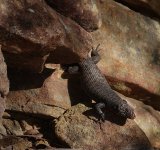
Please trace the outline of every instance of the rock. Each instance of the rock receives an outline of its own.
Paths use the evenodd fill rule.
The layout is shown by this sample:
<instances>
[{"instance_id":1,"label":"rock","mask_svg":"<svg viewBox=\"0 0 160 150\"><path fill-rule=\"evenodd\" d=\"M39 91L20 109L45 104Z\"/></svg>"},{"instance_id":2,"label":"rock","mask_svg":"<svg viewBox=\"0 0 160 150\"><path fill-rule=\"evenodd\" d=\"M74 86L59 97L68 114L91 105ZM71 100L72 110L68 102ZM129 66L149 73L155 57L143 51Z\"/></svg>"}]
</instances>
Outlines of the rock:
<instances>
[{"instance_id":1,"label":"rock","mask_svg":"<svg viewBox=\"0 0 160 150\"><path fill-rule=\"evenodd\" d=\"M3 55L1 49L1 44L0 47L0 120L5 110L5 99L7 98L5 98L9 91L9 81L7 75L7 70L6 63L5 63Z\"/></svg>"},{"instance_id":2,"label":"rock","mask_svg":"<svg viewBox=\"0 0 160 150\"><path fill-rule=\"evenodd\" d=\"M70 19L59 14L48 6L43 0L21 0L17 2L16 0L12 0L10 1L1 1L0 4L0 44L2 44L2 49L5 55L7 65L13 68L19 69L30 70L36 72L41 72L46 61L53 63L70 63L77 62L86 57L91 48L92 40L91 35L76 23Z\"/></svg>"},{"instance_id":3,"label":"rock","mask_svg":"<svg viewBox=\"0 0 160 150\"><path fill-rule=\"evenodd\" d=\"M14 120L7 119L3 119L2 123L6 130L8 134L13 135L20 136L18 135L23 135L23 132L21 127L18 121Z\"/></svg>"},{"instance_id":4,"label":"rock","mask_svg":"<svg viewBox=\"0 0 160 150\"><path fill-rule=\"evenodd\" d=\"M32 144L29 140L20 138L13 136L10 136L6 137L0 141L0 147L2 150L4 149L6 149L9 150L7 149L11 150L9 149L20 150L28 149L32 148Z\"/></svg>"},{"instance_id":5,"label":"rock","mask_svg":"<svg viewBox=\"0 0 160 150\"><path fill-rule=\"evenodd\" d=\"M62 71L60 70L53 71L55 70L47 68L40 74L36 74L24 72L20 71L10 70L9 74L9 78L11 82L11 87L8 97L7 95L6 108L7 110L14 111L23 112L29 114L35 114L38 116L50 117L54 117L56 118L63 114L63 112L67 109L71 107L71 103L70 98L68 94L67 84L67 79L62 79Z\"/></svg>"},{"instance_id":6,"label":"rock","mask_svg":"<svg viewBox=\"0 0 160 150\"><path fill-rule=\"evenodd\" d=\"M19 138L17 142L15 142L12 146L6 147L6 149L9 148L16 150L19 150L30 149L34 146L32 144L29 140L25 139Z\"/></svg>"},{"instance_id":7,"label":"rock","mask_svg":"<svg viewBox=\"0 0 160 150\"><path fill-rule=\"evenodd\" d=\"M49 148L47 149L51 148L49 144L46 140L40 140L35 143L37 149L46 149Z\"/></svg>"},{"instance_id":8,"label":"rock","mask_svg":"<svg viewBox=\"0 0 160 150\"><path fill-rule=\"evenodd\" d=\"M136 116L135 121L140 128L141 128L148 138L151 143L153 147L158 148L160 148L160 112L153 109L151 106L145 105L141 102L137 100L130 98L126 97L119 93L117 93L121 98L126 100L135 110L135 112Z\"/></svg>"},{"instance_id":9,"label":"rock","mask_svg":"<svg viewBox=\"0 0 160 150\"><path fill-rule=\"evenodd\" d=\"M50 146L48 142L47 141L51 142L50 141L52 138L49 131L51 130L50 123L51 122L49 119L45 120L47 119L38 118L20 113L16 114L17 113L10 113L10 118L6 119L3 118L0 123L0 149L4 149L2 148L9 149L13 149L22 150L31 148L34 149L43 149L44 145L45 147L49 147ZM44 137L45 134L45 139Z\"/></svg>"},{"instance_id":10,"label":"rock","mask_svg":"<svg viewBox=\"0 0 160 150\"><path fill-rule=\"evenodd\" d=\"M92 149L102 150L103 149L110 150L114 150L118 149L120 150L129 149L138 150L142 149L149 150L151 149L151 146L147 138L143 132L136 124L134 121L128 120L125 125L121 126L115 123L113 123L109 121L105 121L105 123L102 123L100 128L100 124L93 119L89 119L89 115L94 115L93 111L81 104L77 104L79 105L74 106L70 109L62 116L58 119L55 126L55 130L56 134L60 140L64 143L66 143L69 147L73 148Z\"/></svg>"},{"instance_id":11,"label":"rock","mask_svg":"<svg viewBox=\"0 0 160 150\"><path fill-rule=\"evenodd\" d=\"M0 46L0 96L3 97L4 97L8 94L9 90L9 81L7 75L7 67L1 50L1 44Z\"/></svg>"},{"instance_id":12,"label":"rock","mask_svg":"<svg viewBox=\"0 0 160 150\"><path fill-rule=\"evenodd\" d=\"M6 109L9 111L21 112L29 114L35 114L36 116L53 118L57 118L64 113L65 110L71 107L71 105L76 104L81 101L86 101L87 99L83 91L80 86L80 81L78 80L78 76L73 76L65 75L58 65L49 65L49 63L41 74L29 73L26 71L11 69L9 69L8 76L11 83L10 91L7 97L6 105Z\"/></svg>"},{"instance_id":13,"label":"rock","mask_svg":"<svg viewBox=\"0 0 160 150\"><path fill-rule=\"evenodd\" d=\"M160 10L159 12L160 8L160 5L159 0L133 0L135 1L131 0L116 0L119 2L124 3L124 4L129 6L133 8L137 11L139 11L148 15L158 17L159 19L160 15Z\"/></svg>"},{"instance_id":14,"label":"rock","mask_svg":"<svg viewBox=\"0 0 160 150\"><path fill-rule=\"evenodd\" d=\"M102 21L103 23L100 29L92 33L93 39L95 46L100 43L100 54L102 59L98 65L107 78L110 82L113 88L128 96L131 96L137 99L141 99L144 102L153 106L157 109L160 109L160 87L160 26L159 22L153 20L148 17L143 16L111 0L101 2L99 10L101 11Z\"/></svg>"},{"instance_id":15,"label":"rock","mask_svg":"<svg viewBox=\"0 0 160 150\"><path fill-rule=\"evenodd\" d=\"M78 0L80 1L74 0L70 1L64 0L58 1L60 0L46 0L51 7L52 7L62 14L68 17L73 19L74 20L79 24L86 30L89 31L93 31L97 29L101 26L101 19L99 11L98 12L96 1L92 0Z\"/></svg>"},{"instance_id":16,"label":"rock","mask_svg":"<svg viewBox=\"0 0 160 150\"><path fill-rule=\"evenodd\" d=\"M6 107L5 98L0 97L0 120L1 120Z\"/></svg>"},{"instance_id":17,"label":"rock","mask_svg":"<svg viewBox=\"0 0 160 150\"><path fill-rule=\"evenodd\" d=\"M2 139L2 137L7 135L7 132L5 127L3 126L2 121L1 119L0 124L0 139Z\"/></svg>"}]
</instances>

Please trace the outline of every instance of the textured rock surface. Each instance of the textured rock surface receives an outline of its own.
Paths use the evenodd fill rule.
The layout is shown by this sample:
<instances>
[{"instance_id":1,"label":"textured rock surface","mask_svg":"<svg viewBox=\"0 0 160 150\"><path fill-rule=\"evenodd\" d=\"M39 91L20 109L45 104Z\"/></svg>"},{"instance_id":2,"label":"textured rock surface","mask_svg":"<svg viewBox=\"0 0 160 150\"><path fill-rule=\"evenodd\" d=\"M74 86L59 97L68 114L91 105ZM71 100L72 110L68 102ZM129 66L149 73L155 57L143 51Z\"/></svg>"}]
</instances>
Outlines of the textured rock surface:
<instances>
[{"instance_id":1,"label":"textured rock surface","mask_svg":"<svg viewBox=\"0 0 160 150\"><path fill-rule=\"evenodd\" d=\"M102 150L100 149L113 150L117 149L121 150L128 149L132 149L137 150L144 149L148 150L151 149L150 144L147 138L140 128L136 125L134 121L130 121L128 120L126 124L123 126L118 125L110 122L111 121L105 121L107 122L101 124L101 128L100 129L100 124L88 118L91 115L93 115L93 111L90 115L84 115L87 110L90 111L88 108L81 104L80 104L73 107L64 114L64 115L60 117L56 123L55 130L55 131L57 135L62 141L66 143L72 148L93 149ZM109 116L112 117L114 116Z\"/></svg>"},{"instance_id":2,"label":"textured rock surface","mask_svg":"<svg viewBox=\"0 0 160 150\"><path fill-rule=\"evenodd\" d=\"M38 74L30 73L20 70L15 70L9 69L8 75L11 83L10 91L7 97L6 105L6 109L11 111L15 111L29 113L37 115L47 116L50 117L54 117L56 118L60 116L66 109L70 108L73 104L77 103L86 99L86 98L80 86L80 85L77 74L76 76L68 76L64 74L59 65L49 65L49 63L41 74Z\"/></svg>"},{"instance_id":3,"label":"textured rock surface","mask_svg":"<svg viewBox=\"0 0 160 150\"><path fill-rule=\"evenodd\" d=\"M148 138L152 145L156 148L160 148L160 112L153 109L151 106L145 105L141 102L131 98L126 97L121 94L118 93L121 98L124 99L129 102L129 103L135 110L136 116L135 121L137 124L143 131Z\"/></svg>"},{"instance_id":4,"label":"textured rock surface","mask_svg":"<svg viewBox=\"0 0 160 150\"><path fill-rule=\"evenodd\" d=\"M6 60L8 65L12 67L24 69L29 69L33 71L38 72L42 71L44 64L48 56L48 61L56 63L71 63L79 61L82 58L86 58L87 54L91 47L91 36L82 28L73 21L66 17L62 16L49 7L43 0L21 0L19 1L13 0L9 1L0 1L0 12L1 10L0 19L0 42L2 45L2 49L5 53Z\"/></svg>"},{"instance_id":5,"label":"textured rock surface","mask_svg":"<svg viewBox=\"0 0 160 150\"><path fill-rule=\"evenodd\" d=\"M70 99L68 95L67 82L67 78L66 80L62 80L61 75L62 71L56 71L49 69L46 68L41 74L36 74L19 71L13 71L9 72L9 76L11 83L11 90L8 96L7 97L7 104L6 108L7 110L23 112L28 113L35 114L39 116L58 117L68 108L72 106L71 105ZM26 77L26 73L28 74Z\"/></svg>"},{"instance_id":6,"label":"textured rock surface","mask_svg":"<svg viewBox=\"0 0 160 150\"><path fill-rule=\"evenodd\" d=\"M1 145L0 146L1 149L10 149L8 150L12 149L17 150L22 150L32 148L32 144L29 140L16 137L7 137L2 140L0 142Z\"/></svg>"},{"instance_id":7,"label":"textured rock surface","mask_svg":"<svg viewBox=\"0 0 160 150\"><path fill-rule=\"evenodd\" d=\"M64 15L71 18L81 25L82 27L88 31L92 31L98 29L101 25L101 18L100 13L99 13L97 8L96 1L94 0L71 0L73 1L64 0L58 1L60 0L46 0L50 6L51 6L58 11Z\"/></svg>"},{"instance_id":8,"label":"textured rock surface","mask_svg":"<svg viewBox=\"0 0 160 150\"><path fill-rule=\"evenodd\" d=\"M103 23L102 27L98 31L93 32L93 36L95 45L100 44L101 51L100 51L102 59L99 66L105 75L110 79L112 78L112 85L118 90L128 95L140 98L144 101L153 105L159 109L160 103L159 99L160 97L160 35L160 24L156 21L149 18L141 15L111 0L107 0L102 2L99 9L101 10ZM155 97L151 94L158 95Z\"/></svg>"},{"instance_id":9,"label":"textured rock surface","mask_svg":"<svg viewBox=\"0 0 160 150\"><path fill-rule=\"evenodd\" d=\"M96 5L95 1L83 0L66 3L66 1L51 1L56 2L55 7L58 13L48 6L44 0L22 0L18 1L14 0L0 1L0 43L9 67L10 92L7 98L7 109L1 124L0 125L0 147L2 144L9 149L25 149L30 148L35 149L40 146L47 147L51 144L61 148L68 147L90 149L105 149L109 150L118 149L150 149L150 142L154 148L160 148L160 114L151 107L139 101L119 95L125 99L135 108L136 116L135 122L127 119L126 125L122 118L118 118L109 112L106 115L106 122L100 125L97 121L98 117L94 110L90 109L91 102L84 94L80 86L78 75L70 76L63 73L59 66L49 65L43 70L44 63L71 63L79 61L86 57L92 45L92 40L90 34L83 29L82 26L89 31L97 28L101 28L91 34L94 40L94 46L101 43L100 52L102 59L98 65L109 81L113 88L127 95L132 96L156 107L160 109L160 52L160 26L159 22L135 12L122 5L111 0L100 0L100 4ZM6 77L6 68L3 57L0 56L0 78L2 95L6 95L9 87L8 79ZM0 115L3 113L6 100L0 97ZM28 72L28 69L37 72L43 71L41 74ZM17 136L27 134L32 137L27 138ZM71 107L71 106L83 101L86 105L81 104ZM100 13L102 17L102 26L100 27L101 18L97 18ZM55 138L55 131L59 139ZM3 136L13 135L6 138ZM73 21L78 21L79 25ZM55 125L51 127L51 123ZM48 140L41 139L43 137ZM24 69L23 71L18 69ZM66 15L67 17L61 16Z\"/></svg>"},{"instance_id":10,"label":"textured rock surface","mask_svg":"<svg viewBox=\"0 0 160 150\"><path fill-rule=\"evenodd\" d=\"M33 114L40 117L49 117L56 118L62 115L66 109L70 108L70 106L79 102L83 102L91 104L88 98L85 97L84 93L81 88L77 76L69 76L62 74L62 70L58 69L53 72L51 69L48 73L46 68L43 73L38 75L28 74L28 76L24 76L25 72L9 72L9 76L11 83L11 90L8 96L7 101L7 110L14 112L14 111L19 112L24 112L28 114ZM160 117L159 113L149 106L145 105L141 102L134 99L129 98L122 96L124 95L119 94L122 98L127 100L134 108L137 116L135 120L138 125L143 131L147 136L154 147L160 147L159 143L160 139L160 123L159 119ZM48 68L52 68L57 67L52 65L48 65Z\"/></svg>"},{"instance_id":11,"label":"textured rock surface","mask_svg":"<svg viewBox=\"0 0 160 150\"><path fill-rule=\"evenodd\" d=\"M0 97L0 120L2 117L6 107L5 98Z\"/></svg>"},{"instance_id":12,"label":"textured rock surface","mask_svg":"<svg viewBox=\"0 0 160 150\"><path fill-rule=\"evenodd\" d=\"M23 135L23 132L19 123L20 122L13 120L15 121L13 121L9 119L4 119L2 122L2 123L6 130L6 132L12 135Z\"/></svg>"},{"instance_id":13,"label":"textured rock surface","mask_svg":"<svg viewBox=\"0 0 160 150\"><path fill-rule=\"evenodd\" d=\"M139 11L143 13L143 12L149 14L151 16L155 15L154 16L157 14L158 17L160 17L160 5L159 0L133 0L135 1L131 0L116 0L118 1L128 5L132 7L133 8L135 8L135 10Z\"/></svg>"},{"instance_id":14,"label":"textured rock surface","mask_svg":"<svg viewBox=\"0 0 160 150\"><path fill-rule=\"evenodd\" d=\"M47 123L49 124L49 121L38 118L28 117L30 116L19 115L19 118L16 114L12 113L14 114L8 114L8 118L6 119L2 119L0 123L0 149L11 149L18 150L31 149L29 148L36 149L41 148L43 149L51 146L49 144L44 137L44 133L46 137L46 135L45 131L47 132L49 131ZM17 116L17 120L12 118L16 118Z\"/></svg>"},{"instance_id":15,"label":"textured rock surface","mask_svg":"<svg viewBox=\"0 0 160 150\"><path fill-rule=\"evenodd\" d=\"M8 94L9 90L9 81L7 75L7 70L6 63L5 63L3 55L1 49L1 44L0 47L0 120L2 116L5 109L5 103L6 95Z\"/></svg>"},{"instance_id":16,"label":"textured rock surface","mask_svg":"<svg viewBox=\"0 0 160 150\"><path fill-rule=\"evenodd\" d=\"M3 119L2 121L1 119L0 126L0 148L3 148L10 149L8 148L12 149L12 147L17 148L15 149L19 148L21 150L26 148L30 148L26 146L28 145L28 146L30 145L31 147L31 143L29 141L21 139L21 138L15 136L23 135L23 133L20 123L18 121L9 119ZM8 136L9 135L11 136Z\"/></svg>"},{"instance_id":17,"label":"textured rock surface","mask_svg":"<svg viewBox=\"0 0 160 150\"><path fill-rule=\"evenodd\" d=\"M9 91L9 81L7 77L7 67L5 62L4 59L1 49L1 44L0 46L0 93L2 97L3 95L3 97L7 95Z\"/></svg>"}]
</instances>

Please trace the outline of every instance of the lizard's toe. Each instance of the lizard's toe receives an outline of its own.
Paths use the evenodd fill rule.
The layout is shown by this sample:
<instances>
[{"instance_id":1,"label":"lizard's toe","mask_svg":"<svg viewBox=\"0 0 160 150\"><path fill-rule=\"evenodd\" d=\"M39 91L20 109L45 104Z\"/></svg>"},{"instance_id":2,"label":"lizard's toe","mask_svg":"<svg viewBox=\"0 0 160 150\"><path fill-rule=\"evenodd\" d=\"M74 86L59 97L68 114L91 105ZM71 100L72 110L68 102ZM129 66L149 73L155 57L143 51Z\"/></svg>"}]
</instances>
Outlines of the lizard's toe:
<instances>
[{"instance_id":1,"label":"lizard's toe","mask_svg":"<svg viewBox=\"0 0 160 150\"><path fill-rule=\"evenodd\" d=\"M105 115L106 114L102 113L100 115L100 120L103 122L105 122Z\"/></svg>"}]
</instances>

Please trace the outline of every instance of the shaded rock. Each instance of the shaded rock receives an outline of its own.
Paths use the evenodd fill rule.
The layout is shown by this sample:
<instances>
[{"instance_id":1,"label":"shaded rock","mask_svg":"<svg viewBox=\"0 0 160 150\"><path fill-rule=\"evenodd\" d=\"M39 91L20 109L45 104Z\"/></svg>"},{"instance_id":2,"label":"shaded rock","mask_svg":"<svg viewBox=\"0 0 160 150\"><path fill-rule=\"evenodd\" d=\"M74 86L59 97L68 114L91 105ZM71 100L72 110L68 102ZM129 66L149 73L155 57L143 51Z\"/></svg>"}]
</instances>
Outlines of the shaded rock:
<instances>
[{"instance_id":1,"label":"shaded rock","mask_svg":"<svg viewBox=\"0 0 160 150\"><path fill-rule=\"evenodd\" d=\"M0 140L0 147L2 150L5 149L9 150L11 149L18 150L22 150L32 148L32 143L26 139L24 139L14 136L7 136L9 137L5 137L5 138Z\"/></svg>"},{"instance_id":2,"label":"shaded rock","mask_svg":"<svg viewBox=\"0 0 160 150\"><path fill-rule=\"evenodd\" d=\"M160 112L155 110L151 107L147 105L145 105L141 102L131 98L126 97L121 94L117 93L121 98L126 100L135 110L135 112L136 116L135 121L140 128L141 128L148 138L151 143L153 147L158 148L160 148Z\"/></svg>"},{"instance_id":3,"label":"shaded rock","mask_svg":"<svg viewBox=\"0 0 160 150\"><path fill-rule=\"evenodd\" d=\"M159 0L133 0L135 1L131 0L115 0L122 3L136 10L137 11L138 11L144 14L148 15L152 17L159 17L160 19L160 10L159 12L160 8L160 5Z\"/></svg>"},{"instance_id":4,"label":"shaded rock","mask_svg":"<svg viewBox=\"0 0 160 150\"><path fill-rule=\"evenodd\" d=\"M53 119L43 118L33 116L25 114L18 112L8 112L8 115L4 115L8 117L5 120L3 115L3 117L0 123L0 149L4 148L9 149L30 149L28 148L37 149L53 148L51 146L56 145L57 147L58 143L58 141L56 144L56 140L55 137L52 132L50 132L52 129L51 122L52 124Z\"/></svg>"},{"instance_id":5,"label":"shaded rock","mask_svg":"<svg viewBox=\"0 0 160 150\"><path fill-rule=\"evenodd\" d=\"M16 150L32 149L31 148L33 147L31 142L29 140L25 139L19 138L17 142L16 142L11 146L9 146L9 148ZM8 148L8 147L7 147L7 148Z\"/></svg>"},{"instance_id":6,"label":"shaded rock","mask_svg":"<svg viewBox=\"0 0 160 150\"><path fill-rule=\"evenodd\" d=\"M60 0L46 0L50 6L57 10L59 12L66 16L71 18L81 25L82 27L88 31L92 31L98 29L101 25L101 20L100 13L99 13L97 8L96 1L94 0L78 0L80 1L74 0L70 1L64 0L58 1Z\"/></svg>"},{"instance_id":7,"label":"shaded rock","mask_svg":"<svg viewBox=\"0 0 160 150\"><path fill-rule=\"evenodd\" d=\"M23 132L21 127L18 121L14 120L7 119L3 119L2 124L5 128L7 132L7 134L12 135L23 135Z\"/></svg>"},{"instance_id":8,"label":"shaded rock","mask_svg":"<svg viewBox=\"0 0 160 150\"><path fill-rule=\"evenodd\" d=\"M35 149L39 148L42 146L48 147L51 145L47 142L49 142L54 139L50 136L50 132L51 128L50 125L49 125L51 121L44 119L40 118L32 117L28 115L25 115L21 113L16 113L18 114L11 112L13 113L8 113L10 114L10 118L6 119L3 118L1 121L0 126L0 150L1 148L16 149L22 149L22 150L30 148ZM44 137L45 135L45 139Z\"/></svg>"},{"instance_id":9,"label":"shaded rock","mask_svg":"<svg viewBox=\"0 0 160 150\"><path fill-rule=\"evenodd\" d=\"M142 99L145 103L150 104L156 108L160 110L160 100L159 102L160 96L160 37L160 24L156 21L149 18L141 15L111 0L101 2L99 10L101 11L101 14L103 23L100 29L92 33L95 45L101 44L100 48L101 48L100 54L102 58L101 62L99 63L99 67L106 76L115 89L129 96L136 97L134 98Z\"/></svg>"},{"instance_id":10,"label":"shaded rock","mask_svg":"<svg viewBox=\"0 0 160 150\"><path fill-rule=\"evenodd\" d=\"M0 97L0 119L1 119L5 110L6 106L5 98Z\"/></svg>"},{"instance_id":11,"label":"shaded rock","mask_svg":"<svg viewBox=\"0 0 160 150\"><path fill-rule=\"evenodd\" d=\"M4 97L8 94L9 90L9 81L7 75L7 67L5 62L4 59L1 49L1 44L0 47L0 96L3 97Z\"/></svg>"},{"instance_id":12,"label":"shaded rock","mask_svg":"<svg viewBox=\"0 0 160 150\"><path fill-rule=\"evenodd\" d=\"M43 70L44 63L47 61L57 63L71 63L79 61L81 59L86 57L91 48L92 40L90 34L69 18L62 16L49 7L43 0L21 0L17 2L16 0L12 0L10 1L1 1L0 6L0 12L1 10L0 19L0 42L2 45L2 49L4 52L7 63L10 67L33 70L31 71L39 72Z\"/></svg>"},{"instance_id":13,"label":"shaded rock","mask_svg":"<svg viewBox=\"0 0 160 150\"><path fill-rule=\"evenodd\" d=\"M62 76L62 71L58 70L54 71L55 70L47 68L40 74L36 74L19 71L11 70L10 69L9 76L11 83L11 88L6 102L7 104L6 109L12 111L17 111L26 113L31 114L35 114L42 117L42 116L47 117L54 117L56 118L63 114L63 112L67 109L71 107L71 103L70 98L68 94L67 83L67 79L62 79L61 74Z\"/></svg>"},{"instance_id":14,"label":"shaded rock","mask_svg":"<svg viewBox=\"0 0 160 150\"><path fill-rule=\"evenodd\" d=\"M62 116L58 119L55 126L55 130L56 134L61 141L67 144L72 148L93 149L101 150L102 149L112 150L117 149L121 150L128 149L139 150L143 149L147 150L151 149L150 143L149 142L147 138L140 128L136 125L134 121L132 121L128 120L125 125L121 126L116 124L109 121L104 121L106 122L101 124L101 125L92 118L92 120L88 118L90 116L83 115L88 111L93 111L81 104L80 104L73 107L69 110ZM92 112L90 112L91 115L95 114Z\"/></svg>"},{"instance_id":15,"label":"shaded rock","mask_svg":"<svg viewBox=\"0 0 160 150\"><path fill-rule=\"evenodd\" d=\"M63 71L61 70L59 65L54 65L48 64L42 73L29 73L26 71L11 69L10 68L8 74L11 84L10 91L7 97L6 105L6 109L9 111L14 111L23 112L29 114L35 114L36 116L45 117L52 117L56 118L63 114L63 112L67 109L71 107L71 105L76 104L81 101L86 101L87 99L83 91L80 86L80 81L78 80L78 76L73 76L65 75Z\"/></svg>"},{"instance_id":16,"label":"shaded rock","mask_svg":"<svg viewBox=\"0 0 160 150\"><path fill-rule=\"evenodd\" d=\"M7 75L7 67L5 62L4 59L1 49L1 44L0 47L0 120L5 110L5 99L7 98L5 98L9 91L9 81Z\"/></svg>"},{"instance_id":17,"label":"shaded rock","mask_svg":"<svg viewBox=\"0 0 160 150\"><path fill-rule=\"evenodd\" d=\"M7 135L7 132L5 127L3 126L2 121L1 119L0 124L0 139L2 139L2 137Z\"/></svg>"}]
</instances>

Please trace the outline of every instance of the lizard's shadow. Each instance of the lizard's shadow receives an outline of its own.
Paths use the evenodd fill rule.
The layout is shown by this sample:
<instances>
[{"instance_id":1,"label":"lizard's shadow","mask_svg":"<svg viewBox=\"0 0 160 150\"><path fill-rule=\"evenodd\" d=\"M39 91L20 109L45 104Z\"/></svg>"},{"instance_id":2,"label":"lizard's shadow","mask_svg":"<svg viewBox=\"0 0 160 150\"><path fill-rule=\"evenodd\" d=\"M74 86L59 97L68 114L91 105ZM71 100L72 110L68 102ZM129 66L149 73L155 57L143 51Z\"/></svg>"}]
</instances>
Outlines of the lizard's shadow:
<instances>
[{"instance_id":1,"label":"lizard's shadow","mask_svg":"<svg viewBox=\"0 0 160 150\"><path fill-rule=\"evenodd\" d=\"M118 125L121 126L125 125L127 119L123 117L116 115L114 112L110 111L106 111L108 110L102 112L105 112L105 121L109 121L110 122ZM83 113L85 115L90 118L92 117L100 119L100 117L96 112L94 108L89 110L88 110Z\"/></svg>"},{"instance_id":2,"label":"lizard's shadow","mask_svg":"<svg viewBox=\"0 0 160 150\"><path fill-rule=\"evenodd\" d=\"M64 72L62 75L63 80L64 79L68 79L68 92L71 102L71 104L72 106L78 104L78 103L82 103L88 106L89 106L90 102L91 104L91 99L88 97L87 96L82 89L80 84L80 80L78 75L76 74L69 75L71 74L69 74Z\"/></svg>"},{"instance_id":3,"label":"lizard's shadow","mask_svg":"<svg viewBox=\"0 0 160 150\"><path fill-rule=\"evenodd\" d=\"M80 84L80 80L78 75L77 74L73 74L71 75L67 73L64 72L62 75L62 78L68 79L68 91L71 102L71 104L72 106L77 104L80 103L81 103L90 108L93 108L93 109L90 109L84 112L83 114L89 118L95 117L93 118L99 118L99 115L97 114L95 108L94 110L94 106L95 104L92 103L92 99L87 96L82 89ZM106 120L121 126L125 124L126 122L126 118L122 118L122 117L116 115L114 112L106 110L105 117ZM103 111L105 111L104 109Z\"/></svg>"},{"instance_id":4,"label":"lizard's shadow","mask_svg":"<svg viewBox=\"0 0 160 150\"><path fill-rule=\"evenodd\" d=\"M8 73L8 77L10 81L10 91L27 90L34 89L42 87L43 84L46 78L47 78L53 74L55 70L56 69L53 69L45 68L42 73L36 73L30 72L26 70L16 69L8 67L7 71Z\"/></svg>"}]
</instances>

